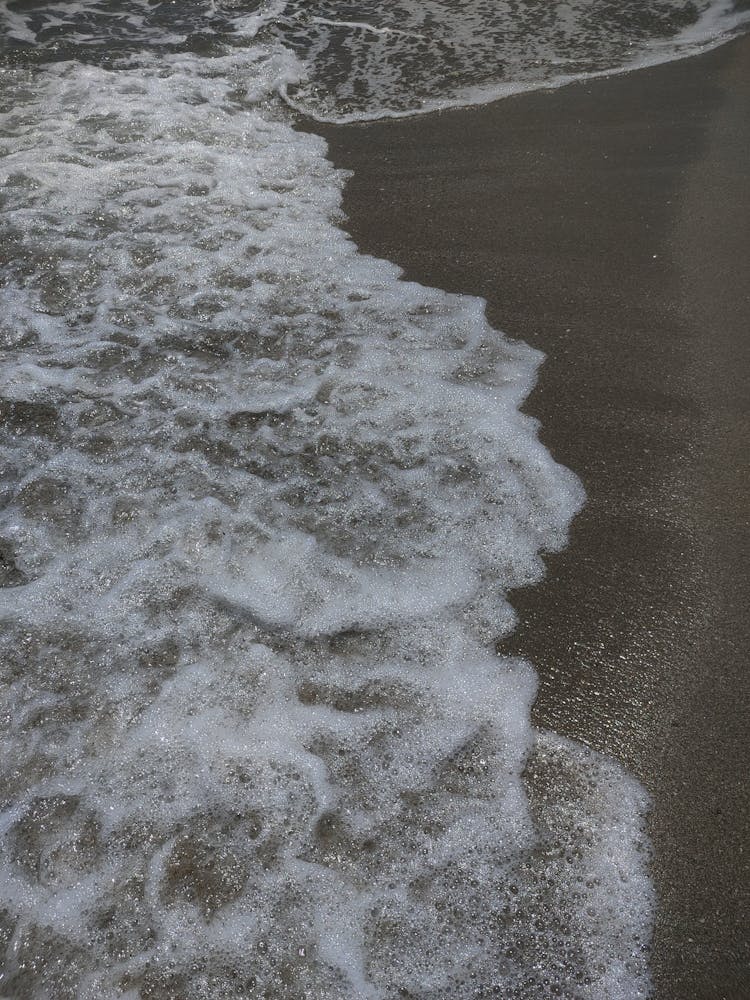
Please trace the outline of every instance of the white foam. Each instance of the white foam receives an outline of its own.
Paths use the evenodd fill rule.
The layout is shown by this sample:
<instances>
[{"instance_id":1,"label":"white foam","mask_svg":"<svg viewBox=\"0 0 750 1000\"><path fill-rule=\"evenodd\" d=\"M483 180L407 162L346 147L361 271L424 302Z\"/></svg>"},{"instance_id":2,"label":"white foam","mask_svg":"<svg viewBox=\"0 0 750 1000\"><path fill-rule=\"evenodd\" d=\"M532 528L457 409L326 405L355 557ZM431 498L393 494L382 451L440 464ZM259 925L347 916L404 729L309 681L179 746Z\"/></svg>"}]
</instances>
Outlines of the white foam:
<instances>
[{"instance_id":1,"label":"white foam","mask_svg":"<svg viewBox=\"0 0 750 1000\"><path fill-rule=\"evenodd\" d=\"M622 771L585 750L535 734L529 720L536 679L528 664L492 655L493 640L514 623L507 592L542 576L541 553L560 547L584 495L573 475L553 462L519 407L532 385L539 354L489 328L480 302L401 281L394 265L360 255L338 226L343 176L328 163L321 139L296 132L273 93L300 69L287 52L261 45L220 57L145 57L115 71L74 62L5 71L1 181L6 198L7 283L0 327L6 364L0 399L5 505L2 515L3 710L0 875L7 953L4 992L29 998L384 998L396 992L426 1000L475 997L478 989L531 998L548 982L572 997L645 997L649 985L644 952L653 907L641 839L646 797ZM522 775L531 754L532 784Z\"/></svg>"}]
</instances>

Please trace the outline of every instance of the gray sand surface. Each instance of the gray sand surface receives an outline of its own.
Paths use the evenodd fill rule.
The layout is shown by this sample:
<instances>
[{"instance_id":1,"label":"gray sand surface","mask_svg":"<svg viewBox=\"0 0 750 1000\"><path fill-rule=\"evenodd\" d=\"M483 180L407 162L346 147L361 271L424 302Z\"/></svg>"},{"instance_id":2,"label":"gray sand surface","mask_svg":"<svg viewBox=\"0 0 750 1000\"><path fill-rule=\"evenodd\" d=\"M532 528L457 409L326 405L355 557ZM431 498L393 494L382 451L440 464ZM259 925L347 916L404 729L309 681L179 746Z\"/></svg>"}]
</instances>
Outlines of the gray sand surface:
<instances>
[{"instance_id":1,"label":"gray sand surface","mask_svg":"<svg viewBox=\"0 0 750 1000\"><path fill-rule=\"evenodd\" d=\"M749 524L750 220L750 38L745 37L702 56L627 75L514 98L482 108L362 126L315 128L328 138L335 163L356 170L344 197L350 232L363 250L398 262L411 280L485 297L493 324L543 350L548 357L526 409L541 420L541 436L556 458L582 477L590 501L573 526L569 550L549 559L546 582L514 597L521 626L501 648L529 657L541 677L534 721L617 757L645 783L653 798L654 872L660 899L652 959L659 1000L739 1000L750 995L748 653L750 647Z\"/></svg>"}]
</instances>

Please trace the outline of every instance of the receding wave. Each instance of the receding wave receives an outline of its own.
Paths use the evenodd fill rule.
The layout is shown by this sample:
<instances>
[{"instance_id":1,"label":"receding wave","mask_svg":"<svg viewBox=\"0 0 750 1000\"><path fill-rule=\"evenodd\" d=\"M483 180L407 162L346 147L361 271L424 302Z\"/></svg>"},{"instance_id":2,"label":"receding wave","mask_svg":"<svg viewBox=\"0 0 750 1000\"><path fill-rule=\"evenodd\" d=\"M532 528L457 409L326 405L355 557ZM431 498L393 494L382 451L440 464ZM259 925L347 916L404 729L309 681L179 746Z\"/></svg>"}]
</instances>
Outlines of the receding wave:
<instances>
[{"instance_id":1,"label":"receding wave","mask_svg":"<svg viewBox=\"0 0 750 1000\"><path fill-rule=\"evenodd\" d=\"M699 0L689 3L661 0L632 4L616 0L571 0L568 4L485 0L401 0L395 3L299 3L286 5L285 31L274 31L298 52L308 67L307 78L289 92L291 105L322 121L343 122L398 116L487 102L521 91L557 86L575 80L649 65L688 55L727 39L747 25L750 13L728 0Z\"/></svg>"}]
</instances>

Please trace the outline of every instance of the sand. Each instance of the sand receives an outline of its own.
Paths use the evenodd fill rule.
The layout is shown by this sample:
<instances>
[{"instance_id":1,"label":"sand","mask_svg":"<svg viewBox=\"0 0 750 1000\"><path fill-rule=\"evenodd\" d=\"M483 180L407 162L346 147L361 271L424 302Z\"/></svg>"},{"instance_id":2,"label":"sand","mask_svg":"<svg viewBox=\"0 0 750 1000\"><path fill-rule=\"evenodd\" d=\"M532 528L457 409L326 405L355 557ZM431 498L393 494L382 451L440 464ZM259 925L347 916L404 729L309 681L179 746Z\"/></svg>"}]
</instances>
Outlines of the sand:
<instances>
[{"instance_id":1,"label":"sand","mask_svg":"<svg viewBox=\"0 0 750 1000\"><path fill-rule=\"evenodd\" d=\"M315 128L327 137L334 162L355 171L344 196L349 230L362 250L400 263L410 280L485 297L493 324L548 355L526 409L540 419L542 438L557 459L581 476L589 497L564 553L549 558L545 583L513 596L521 624L498 648L529 657L541 677L534 721L615 756L643 781L654 799L650 826L659 903L652 958L656 997L666 1000L737 1000L750 994L748 791L748 650L750 646L749 523L750 185L750 39L744 37L704 55L639 72L508 99L486 107L361 126Z\"/></svg>"}]
</instances>

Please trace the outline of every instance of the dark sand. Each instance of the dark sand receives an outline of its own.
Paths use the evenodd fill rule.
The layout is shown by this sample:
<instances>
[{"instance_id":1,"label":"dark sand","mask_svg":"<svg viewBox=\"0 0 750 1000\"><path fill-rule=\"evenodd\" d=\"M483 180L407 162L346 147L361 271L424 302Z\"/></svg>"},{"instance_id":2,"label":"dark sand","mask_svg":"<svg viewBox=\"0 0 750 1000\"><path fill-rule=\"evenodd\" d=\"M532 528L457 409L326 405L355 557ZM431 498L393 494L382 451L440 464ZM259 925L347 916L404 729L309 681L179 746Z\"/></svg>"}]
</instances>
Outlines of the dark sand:
<instances>
[{"instance_id":1,"label":"dark sand","mask_svg":"<svg viewBox=\"0 0 750 1000\"><path fill-rule=\"evenodd\" d=\"M652 964L659 999L750 998L748 787L749 512L750 196L750 39L743 38L703 56L632 74L501 101L488 107L373 125L315 129L327 136L335 163L356 170L344 197L350 232L363 250L398 262L411 280L485 297L492 324L542 349L548 357L526 409L541 420L541 436L557 459L580 474L589 502L573 526L569 550L548 559L548 577L542 585L514 595L521 626L500 648L529 657L541 676L535 721L617 757L643 781L653 796L654 873L660 898Z\"/></svg>"}]
</instances>

